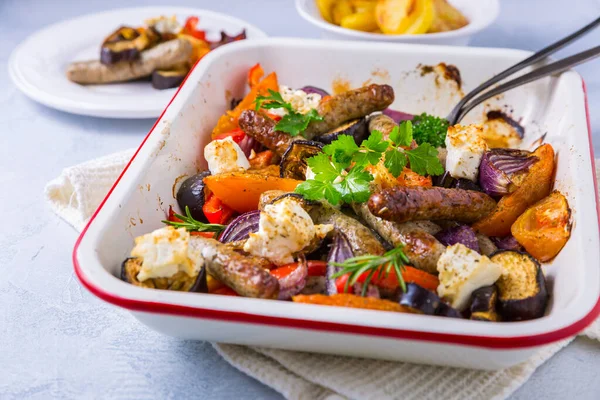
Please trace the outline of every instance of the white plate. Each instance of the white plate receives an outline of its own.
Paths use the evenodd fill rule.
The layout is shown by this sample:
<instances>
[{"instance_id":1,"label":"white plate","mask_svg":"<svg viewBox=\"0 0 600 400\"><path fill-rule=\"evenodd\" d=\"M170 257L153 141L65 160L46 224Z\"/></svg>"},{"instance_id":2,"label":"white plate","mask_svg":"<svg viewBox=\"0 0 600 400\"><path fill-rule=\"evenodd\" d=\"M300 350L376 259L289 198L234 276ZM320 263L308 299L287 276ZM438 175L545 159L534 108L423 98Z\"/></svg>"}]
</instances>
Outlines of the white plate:
<instances>
[{"instance_id":1,"label":"white plate","mask_svg":"<svg viewBox=\"0 0 600 400\"><path fill-rule=\"evenodd\" d=\"M228 107L231 96L240 97L243 93L248 69L259 61L266 72L277 71L279 83L295 87L312 85L329 89L333 81L345 80L353 87L359 87L367 81L391 84L397 96L393 108L412 113L430 112L446 116L456 99L443 80L414 70L418 64L433 65L442 61L455 65L461 71L465 91L531 54L516 50L373 43L272 39L236 43L209 55L194 69L178 94L154 127L78 240L73 255L77 276L90 291L108 302L134 311L134 315L153 329L174 336L220 342L255 345L484 369L502 368L519 363L536 352L539 347L575 334L593 321L600 311L600 265L598 219L591 140L586 122L585 95L581 77L572 71L523 86L494 99L487 107L513 109L513 117L522 122L526 130L524 146L528 148L545 133L545 140L553 145L557 153L556 188L565 194L573 211L573 229L571 239L553 262L543 266L550 283L551 299L547 315L537 320L511 323L492 323L418 315L322 306L269 300L145 289L125 283L118 278L121 262L130 254L134 237L160 227L170 204L175 206L176 182L206 166L201 154L219 117ZM472 111L468 117L472 120L480 119L485 110L481 107Z\"/></svg>"},{"instance_id":2,"label":"white plate","mask_svg":"<svg viewBox=\"0 0 600 400\"><path fill-rule=\"evenodd\" d=\"M304 19L322 30L322 36L327 39L379 41L401 43L465 46L469 43L473 35L486 28L495 21L499 13L500 7L499 0L450 0L450 3L463 13L469 19L469 24L462 28L453 31L414 35L401 34L397 35L390 35L352 30L327 22L321 15L316 4L316 0L295 0L296 10Z\"/></svg>"},{"instance_id":3,"label":"white plate","mask_svg":"<svg viewBox=\"0 0 600 400\"><path fill-rule=\"evenodd\" d=\"M190 16L199 16L199 28L207 31L209 40L219 40L221 29L230 34L236 34L245 28L248 39L257 39L266 37L265 33L256 27L242 20L222 14L201 9L176 7L146 7L117 9L75 18L52 25L33 34L14 50L9 60L9 73L15 85L30 98L47 106L71 113L100 117L123 118L157 118L178 89L156 90L147 82L139 82L84 86L69 81L65 75L66 66L72 62L99 58L100 44L107 35L122 25L141 26L145 19L162 15L176 15L181 24Z\"/></svg>"}]
</instances>

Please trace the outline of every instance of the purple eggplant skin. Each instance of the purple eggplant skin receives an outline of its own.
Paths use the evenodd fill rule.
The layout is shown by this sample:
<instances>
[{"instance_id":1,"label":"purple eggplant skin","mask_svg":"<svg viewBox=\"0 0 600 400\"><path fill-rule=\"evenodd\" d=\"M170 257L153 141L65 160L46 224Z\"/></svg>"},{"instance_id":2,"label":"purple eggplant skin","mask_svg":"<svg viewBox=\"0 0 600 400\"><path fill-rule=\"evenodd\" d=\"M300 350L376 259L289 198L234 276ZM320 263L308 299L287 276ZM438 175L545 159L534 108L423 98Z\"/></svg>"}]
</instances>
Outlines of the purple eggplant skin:
<instances>
[{"instance_id":1,"label":"purple eggplant skin","mask_svg":"<svg viewBox=\"0 0 600 400\"><path fill-rule=\"evenodd\" d=\"M429 315L435 315L436 311L442 302L442 301L437 294L413 283L406 284L407 289L406 292L402 293L400 297L399 303L413 310L417 313Z\"/></svg>"},{"instance_id":2,"label":"purple eggplant skin","mask_svg":"<svg viewBox=\"0 0 600 400\"><path fill-rule=\"evenodd\" d=\"M435 315L442 316L450 318L456 318L460 319L464 318L463 314L459 311L446 303L442 301L441 302L435 312Z\"/></svg>"},{"instance_id":3,"label":"purple eggplant skin","mask_svg":"<svg viewBox=\"0 0 600 400\"><path fill-rule=\"evenodd\" d=\"M496 245L498 249L505 250L523 251L523 248L518 242L512 235L509 235L505 237L490 237L490 240Z\"/></svg>"},{"instance_id":4,"label":"purple eggplant skin","mask_svg":"<svg viewBox=\"0 0 600 400\"><path fill-rule=\"evenodd\" d=\"M187 69L180 69L176 70L157 70L153 71L152 76L152 87L159 90L163 90L178 87L185 79L187 75L188 71Z\"/></svg>"},{"instance_id":5,"label":"purple eggplant skin","mask_svg":"<svg viewBox=\"0 0 600 400\"><path fill-rule=\"evenodd\" d=\"M460 243L473 250L479 252L480 250L478 241L474 230L470 226L466 225L458 225L460 226L451 227L443 230L434 235L442 244L446 246L450 246L455 244Z\"/></svg>"},{"instance_id":6,"label":"purple eggplant skin","mask_svg":"<svg viewBox=\"0 0 600 400\"><path fill-rule=\"evenodd\" d=\"M323 89L322 89L318 87L308 85L301 88L299 89L301 90L308 94L318 94L323 97L328 96L329 96L329 93Z\"/></svg>"},{"instance_id":7,"label":"purple eggplant skin","mask_svg":"<svg viewBox=\"0 0 600 400\"><path fill-rule=\"evenodd\" d=\"M500 318L496 310L498 291L495 285L492 285L483 287L476 290L472 293L470 311L471 315L469 319L473 320L495 322L499 321Z\"/></svg>"},{"instance_id":8,"label":"purple eggplant skin","mask_svg":"<svg viewBox=\"0 0 600 400\"><path fill-rule=\"evenodd\" d=\"M500 250L490 257L492 261L501 264L504 272L496 283L498 290L497 311L504 321L524 321L542 317L545 312L549 296L544 275L540 263L528 253L510 250ZM521 293L533 293L522 297ZM512 272L521 269L518 274ZM526 270L524 275L522 270Z\"/></svg>"},{"instance_id":9,"label":"purple eggplant skin","mask_svg":"<svg viewBox=\"0 0 600 400\"><path fill-rule=\"evenodd\" d=\"M323 144L318 142L307 140L299 140L291 143L290 145L283 155L280 162L280 177L285 178L289 178L299 180L305 180L307 167L306 159L316 155L322 153Z\"/></svg>"},{"instance_id":10,"label":"purple eggplant skin","mask_svg":"<svg viewBox=\"0 0 600 400\"><path fill-rule=\"evenodd\" d=\"M203 213L202 208L205 202L205 185L203 181L204 178L210 175L210 171L203 171L188 178L182 183L177 192L176 199L181 210L185 210L186 206L188 207L193 218L201 222L208 223L208 221Z\"/></svg>"},{"instance_id":11,"label":"purple eggplant skin","mask_svg":"<svg viewBox=\"0 0 600 400\"><path fill-rule=\"evenodd\" d=\"M443 175L435 176L432 179L433 186L448 188L453 188L483 192L483 189L479 185L474 182L464 178L457 179L451 176L449 172L445 172Z\"/></svg>"},{"instance_id":12,"label":"purple eggplant skin","mask_svg":"<svg viewBox=\"0 0 600 400\"><path fill-rule=\"evenodd\" d=\"M124 260L121 267L121 279L126 282L141 287L166 290L182 291L198 293L208 293L206 269L204 266L200 269L199 273L195 278L187 276L185 272L180 271L173 278L159 278L149 279L143 282L138 281L136 277L142 265L142 260L135 257L131 257Z\"/></svg>"},{"instance_id":13,"label":"purple eggplant skin","mask_svg":"<svg viewBox=\"0 0 600 400\"><path fill-rule=\"evenodd\" d=\"M340 135L348 135L353 137L357 145L361 145L362 141L366 139L369 134L367 118L363 117L363 118L356 119L345 123L333 130L317 137L318 140L323 143L328 144L339 138Z\"/></svg>"},{"instance_id":14,"label":"purple eggplant skin","mask_svg":"<svg viewBox=\"0 0 600 400\"><path fill-rule=\"evenodd\" d=\"M140 51L136 48L129 48L118 51L115 51L108 47L102 47L100 54L100 60L102 64L109 65L115 64L119 62L129 61L133 61L137 60L140 56Z\"/></svg>"},{"instance_id":15,"label":"purple eggplant skin","mask_svg":"<svg viewBox=\"0 0 600 400\"><path fill-rule=\"evenodd\" d=\"M337 294L337 288L335 282L336 278L332 277L339 271L339 267L333 265L333 262L340 263L350 258L355 257L350 243L346 235L337 230L331 244L331 248L327 258L326 279L326 294L331 295Z\"/></svg>"}]
</instances>

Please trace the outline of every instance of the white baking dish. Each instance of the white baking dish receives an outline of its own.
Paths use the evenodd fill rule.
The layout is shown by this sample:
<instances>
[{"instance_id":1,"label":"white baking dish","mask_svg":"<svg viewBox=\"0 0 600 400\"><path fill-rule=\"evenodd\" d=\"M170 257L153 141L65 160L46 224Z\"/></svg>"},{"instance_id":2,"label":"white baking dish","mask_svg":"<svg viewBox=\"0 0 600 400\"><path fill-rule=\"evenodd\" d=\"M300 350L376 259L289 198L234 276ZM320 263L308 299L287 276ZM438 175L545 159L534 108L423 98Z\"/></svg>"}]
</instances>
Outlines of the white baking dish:
<instances>
[{"instance_id":1,"label":"white baking dish","mask_svg":"<svg viewBox=\"0 0 600 400\"><path fill-rule=\"evenodd\" d=\"M458 95L447 88L454 85L414 71L418 64L434 65L442 61L456 65L462 73L466 90L526 56L527 52L513 50L378 44L374 43L317 41L291 39L266 39L233 44L211 53L197 65L149 134L78 240L73 255L76 273L83 284L92 292L108 302L131 310L138 319L152 328L169 335L213 341L487 369L507 367L523 361L541 346L575 334L589 324L600 312L600 264L598 218L592 149L587 122L584 85L578 73L570 72L516 89L494 100L487 107L512 109L514 117L526 127L526 147L545 133L545 140L553 144L558 154L557 186L568 198L573 211L573 230L571 239L556 259L544 268L551 284L552 299L547 316L537 320L514 323L491 323L426 316L320 306L277 301L143 289L123 282L118 278L121 261L128 256L134 237L159 227L169 205L175 205L175 189L182 176L194 173L203 166L202 151L218 118L228 106L231 98L243 95L248 68L259 61L266 71L276 71L282 84L297 87L308 84L329 88L333 80L345 80L355 87L367 81L391 83L397 93L394 108L410 112L430 111L445 116ZM485 109L481 107L470 114L470 119L477 120Z\"/></svg>"}]
</instances>

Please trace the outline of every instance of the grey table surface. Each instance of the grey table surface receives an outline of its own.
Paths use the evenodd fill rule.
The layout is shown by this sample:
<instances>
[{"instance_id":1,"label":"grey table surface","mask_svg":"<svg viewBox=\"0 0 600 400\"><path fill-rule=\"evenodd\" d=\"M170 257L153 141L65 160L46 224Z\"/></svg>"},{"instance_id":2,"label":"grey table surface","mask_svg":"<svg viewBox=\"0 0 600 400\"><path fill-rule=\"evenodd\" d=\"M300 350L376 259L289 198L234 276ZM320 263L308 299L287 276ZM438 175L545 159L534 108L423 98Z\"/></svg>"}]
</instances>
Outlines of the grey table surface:
<instances>
[{"instance_id":1,"label":"grey table surface","mask_svg":"<svg viewBox=\"0 0 600 400\"><path fill-rule=\"evenodd\" d=\"M153 124L153 120L112 120L71 115L36 104L17 91L7 76L7 60L13 48L35 30L63 19L118 7L166 3L166 1L110 0L66 1L0 0L0 114L2 142L0 146L0 347L0 399L97 398L126 399L161 398L281 398L279 394L238 371L221 359L208 343L187 341L162 336L145 328L125 311L105 304L81 287L73 273L71 252L77 233L52 213L43 201L43 186L65 167L99 156L137 145ZM472 44L476 46L506 47L536 50L586 23L600 14L600 0L502 0L501 16L492 27L477 35ZM600 399L600 344L580 337L535 372L529 381L513 394L511 399L561 398ZM292 0L237 1L179 0L176 4L210 9L235 15L259 26L272 36L319 37L319 32L296 15ZM600 77L597 73L599 62L577 68L587 81L596 151L600 150ZM600 34L597 30L564 52L564 56L599 44Z\"/></svg>"}]
</instances>

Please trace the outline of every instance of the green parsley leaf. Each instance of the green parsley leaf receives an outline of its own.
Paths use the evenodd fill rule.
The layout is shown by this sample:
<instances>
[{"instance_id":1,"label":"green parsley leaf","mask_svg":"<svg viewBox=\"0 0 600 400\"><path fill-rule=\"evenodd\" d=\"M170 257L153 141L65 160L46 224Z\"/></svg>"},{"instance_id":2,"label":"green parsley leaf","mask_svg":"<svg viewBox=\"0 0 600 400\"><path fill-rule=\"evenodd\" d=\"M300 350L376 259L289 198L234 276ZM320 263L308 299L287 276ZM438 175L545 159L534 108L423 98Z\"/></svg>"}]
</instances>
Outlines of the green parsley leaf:
<instances>
[{"instance_id":1,"label":"green parsley leaf","mask_svg":"<svg viewBox=\"0 0 600 400\"><path fill-rule=\"evenodd\" d=\"M342 200L349 203L352 202L365 203L369 198L371 193L369 186L369 182L373 180L373 177L370 173L359 167L353 167L345 177L343 181L335 185L336 187L342 195Z\"/></svg>"},{"instance_id":2,"label":"green parsley leaf","mask_svg":"<svg viewBox=\"0 0 600 400\"><path fill-rule=\"evenodd\" d=\"M268 88L269 96L264 96L260 95L256 97L255 101L256 107L255 105L256 112L262 108L266 109L270 109L283 108L291 112L293 109L290 103L286 103L279 92L275 91Z\"/></svg>"},{"instance_id":3,"label":"green parsley leaf","mask_svg":"<svg viewBox=\"0 0 600 400\"><path fill-rule=\"evenodd\" d=\"M275 125L275 129L279 131L288 133L292 136L296 136L302 132L307 128L309 121L303 114L291 112L282 117L282 119Z\"/></svg>"},{"instance_id":4,"label":"green parsley leaf","mask_svg":"<svg viewBox=\"0 0 600 400\"><path fill-rule=\"evenodd\" d=\"M390 133L389 137L396 147L401 146L407 147L412 144L413 136L413 126L411 121L403 121L399 126L395 126Z\"/></svg>"},{"instance_id":5,"label":"green parsley leaf","mask_svg":"<svg viewBox=\"0 0 600 400\"><path fill-rule=\"evenodd\" d=\"M342 198L342 194L340 193L332 182L324 182L316 179L314 180L308 180L301 183L296 187L295 192L303 195L307 200L320 200L324 199L336 206Z\"/></svg>"},{"instance_id":6,"label":"green parsley leaf","mask_svg":"<svg viewBox=\"0 0 600 400\"><path fill-rule=\"evenodd\" d=\"M389 142L383 139L383 135L380 131L374 130L368 138L362 142L358 152L355 156L353 161L359 166L365 166L369 164L376 165L379 161L383 153L389 146Z\"/></svg>"},{"instance_id":7,"label":"green parsley leaf","mask_svg":"<svg viewBox=\"0 0 600 400\"><path fill-rule=\"evenodd\" d=\"M437 149L428 143L424 143L415 149L405 151L410 163L410 168L418 174L423 175L429 174L430 175L440 175L444 173L444 169L437 157Z\"/></svg>"},{"instance_id":8,"label":"green parsley leaf","mask_svg":"<svg viewBox=\"0 0 600 400\"><path fill-rule=\"evenodd\" d=\"M322 181L327 181L332 182L340 175L341 169L337 169L331 161L328 155L322 153L307 159L307 163L315 175L315 179Z\"/></svg>"},{"instance_id":9,"label":"green parsley leaf","mask_svg":"<svg viewBox=\"0 0 600 400\"><path fill-rule=\"evenodd\" d=\"M349 135L339 135L337 139L333 141L329 144L323 147L324 153L330 156L335 162L340 164L344 167L349 166L351 162L354 155L358 152L359 148L356 144L353 137Z\"/></svg>"},{"instance_id":10,"label":"green parsley leaf","mask_svg":"<svg viewBox=\"0 0 600 400\"><path fill-rule=\"evenodd\" d=\"M405 153L396 149L391 149L385 152L385 156L384 165L395 178L397 178L405 167L407 163L407 157Z\"/></svg>"}]
</instances>

